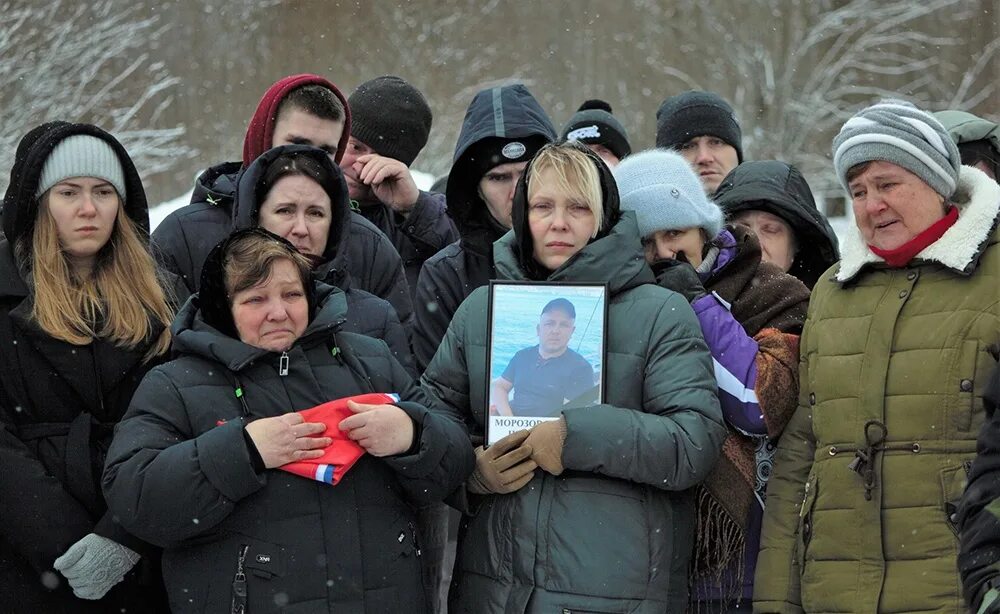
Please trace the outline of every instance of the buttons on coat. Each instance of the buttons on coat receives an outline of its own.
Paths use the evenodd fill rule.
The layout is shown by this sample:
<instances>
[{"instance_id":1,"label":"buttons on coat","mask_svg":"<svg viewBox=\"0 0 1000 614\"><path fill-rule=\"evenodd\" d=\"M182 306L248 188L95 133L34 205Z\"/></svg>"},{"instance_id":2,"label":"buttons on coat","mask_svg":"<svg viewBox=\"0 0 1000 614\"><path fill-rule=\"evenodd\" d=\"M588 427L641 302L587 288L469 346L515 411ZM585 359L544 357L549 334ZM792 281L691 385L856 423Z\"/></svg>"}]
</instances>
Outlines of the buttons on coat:
<instances>
[{"instance_id":1,"label":"buttons on coat","mask_svg":"<svg viewBox=\"0 0 1000 614\"><path fill-rule=\"evenodd\" d=\"M918 274L916 271L912 271L907 274L907 280L911 281L915 280L918 276Z\"/></svg>"},{"instance_id":2,"label":"buttons on coat","mask_svg":"<svg viewBox=\"0 0 1000 614\"><path fill-rule=\"evenodd\" d=\"M967 379L963 379L960 383L960 390L963 392L973 392L973 384L972 380Z\"/></svg>"},{"instance_id":3,"label":"buttons on coat","mask_svg":"<svg viewBox=\"0 0 1000 614\"><path fill-rule=\"evenodd\" d=\"M815 393L810 393L809 396L809 401L810 405L814 405L816 404L816 400Z\"/></svg>"},{"instance_id":4,"label":"buttons on coat","mask_svg":"<svg viewBox=\"0 0 1000 614\"><path fill-rule=\"evenodd\" d=\"M909 292L907 290L903 290L899 292L899 298L902 299L906 298L908 296Z\"/></svg>"},{"instance_id":5,"label":"buttons on coat","mask_svg":"<svg viewBox=\"0 0 1000 614\"><path fill-rule=\"evenodd\" d=\"M838 452L838 448L835 446L831 446L829 449L829 455L831 456L835 456Z\"/></svg>"}]
</instances>

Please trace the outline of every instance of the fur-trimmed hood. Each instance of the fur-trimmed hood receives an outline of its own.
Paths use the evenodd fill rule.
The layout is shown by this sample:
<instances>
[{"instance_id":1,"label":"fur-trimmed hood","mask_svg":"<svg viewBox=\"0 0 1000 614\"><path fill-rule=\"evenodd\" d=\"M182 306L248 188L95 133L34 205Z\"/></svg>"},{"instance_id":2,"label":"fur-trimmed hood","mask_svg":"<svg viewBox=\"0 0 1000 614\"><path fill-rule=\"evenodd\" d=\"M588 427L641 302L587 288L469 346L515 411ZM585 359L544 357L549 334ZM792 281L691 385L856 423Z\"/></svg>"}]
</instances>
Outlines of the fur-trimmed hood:
<instances>
[{"instance_id":1,"label":"fur-trimmed hood","mask_svg":"<svg viewBox=\"0 0 1000 614\"><path fill-rule=\"evenodd\" d=\"M994 230L1000 210L1000 186L979 169L962 165L959 175L958 187L950 202L959 209L959 219L938 240L916 255L916 259L939 263L961 274L968 275L972 273ZM841 262L834 281L842 283L850 282L867 265L885 261L871 251L856 225L852 225L844 238L841 248Z\"/></svg>"}]
</instances>

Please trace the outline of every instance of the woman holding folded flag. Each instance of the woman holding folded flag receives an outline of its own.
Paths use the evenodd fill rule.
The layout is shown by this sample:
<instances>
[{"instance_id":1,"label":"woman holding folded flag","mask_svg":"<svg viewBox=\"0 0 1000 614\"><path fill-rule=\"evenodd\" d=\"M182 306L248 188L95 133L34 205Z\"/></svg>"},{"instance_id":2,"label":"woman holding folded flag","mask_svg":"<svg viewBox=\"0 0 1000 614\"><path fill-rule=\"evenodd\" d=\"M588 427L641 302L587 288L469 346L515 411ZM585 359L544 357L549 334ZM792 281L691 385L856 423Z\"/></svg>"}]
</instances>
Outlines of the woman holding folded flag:
<instances>
[{"instance_id":1,"label":"woman holding folded flag","mask_svg":"<svg viewBox=\"0 0 1000 614\"><path fill-rule=\"evenodd\" d=\"M150 372L140 386L110 450L104 484L109 504L123 525L149 541L164 547L164 577L173 612L391 612L404 602L412 612L425 612L413 505L443 499L463 482L473 468L473 453L460 425L430 410L424 397L382 341L340 330L348 313L343 291L311 280L310 262L289 242L258 227L237 232L214 248L203 269L200 292L185 305L174 324L174 350L180 357Z\"/></svg>"}]
</instances>

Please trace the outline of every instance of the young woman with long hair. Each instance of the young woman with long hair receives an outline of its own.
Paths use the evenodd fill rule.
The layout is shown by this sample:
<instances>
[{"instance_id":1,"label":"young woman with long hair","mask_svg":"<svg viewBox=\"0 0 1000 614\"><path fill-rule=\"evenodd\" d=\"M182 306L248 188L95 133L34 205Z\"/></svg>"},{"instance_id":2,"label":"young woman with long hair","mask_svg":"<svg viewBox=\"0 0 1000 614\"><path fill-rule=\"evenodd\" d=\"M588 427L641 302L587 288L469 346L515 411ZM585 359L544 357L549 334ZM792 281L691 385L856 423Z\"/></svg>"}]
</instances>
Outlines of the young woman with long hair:
<instances>
[{"instance_id":1,"label":"young woman with long hair","mask_svg":"<svg viewBox=\"0 0 1000 614\"><path fill-rule=\"evenodd\" d=\"M107 510L100 486L101 472L114 429L146 371L163 359L169 346L173 291L167 289L148 251L148 214L144 191L136 169L122 145L108 133L92 125L51 122L33 129L20 142L4 199L3 228L6 238L0 242L0 465L0 517L0 593L18 598L7 605L23 612L120 612L157 611L164 607L150 588L159 584L155 552L121 528Z\"/></svg>"}]
</instances>

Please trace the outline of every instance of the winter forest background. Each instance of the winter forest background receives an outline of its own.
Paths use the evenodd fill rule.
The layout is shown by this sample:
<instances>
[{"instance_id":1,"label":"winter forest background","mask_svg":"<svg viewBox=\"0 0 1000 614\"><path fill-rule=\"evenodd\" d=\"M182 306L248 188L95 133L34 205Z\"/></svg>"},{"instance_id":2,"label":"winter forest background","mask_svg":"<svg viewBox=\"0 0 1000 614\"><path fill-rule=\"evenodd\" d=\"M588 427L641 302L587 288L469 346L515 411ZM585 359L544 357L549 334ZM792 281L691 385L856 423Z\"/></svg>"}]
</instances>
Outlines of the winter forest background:
<instances>
[{"instance_id":1,"label":"winter forest background","mask_svg":"<svg viewBox=\"0 0 1000 614\"><path fill-rule=\"evenodd\" d=\"M831 216L845 211L830 168L829 143L840 124L858 108L884 96L900 96L932 110L960 108L997 120L1000 115L1000 0L706 0L687 2L664 0L555 0L545 3L517 0L360 0L353 2L310 0L211 1L207 0L18 0L0 3L0 122L0 189L4 188L18 139L32 126L51 119L92 122L112 131L126 144L146 182L151 204L188 193L197 172L214 163L239 159L245 126L263 91L278 77L310 71L329 77L347 93L364 80L384 74L399 74L425 92L435 114L429 143L412 167L438 176L447 172L464 111L476 90L514 80L526 83L560 127L586 98L605 98L628 130L635 150L653 146L656 108L665 97L688 89L715 90L733 103L743 127L747 159L780 158L800 166Z\"/></svg>"}]
</instances>

